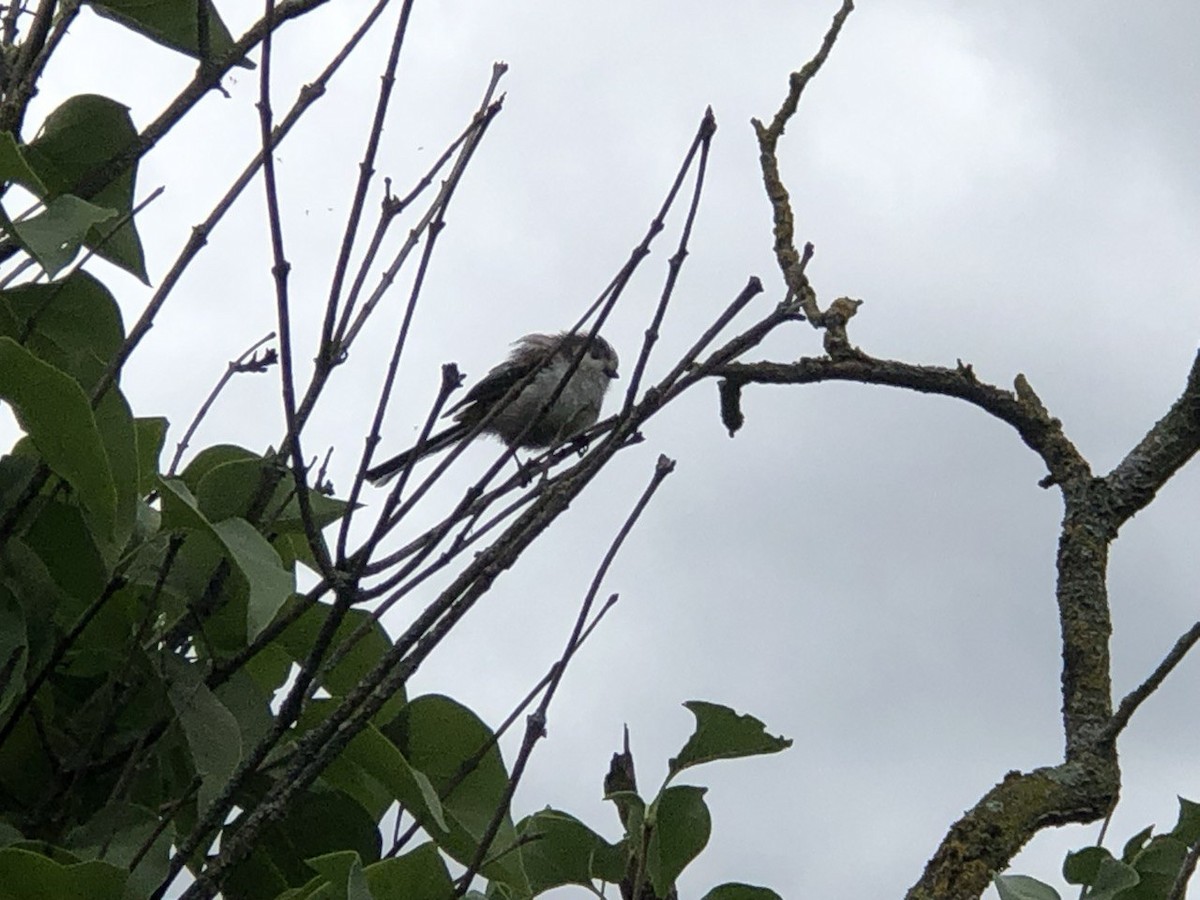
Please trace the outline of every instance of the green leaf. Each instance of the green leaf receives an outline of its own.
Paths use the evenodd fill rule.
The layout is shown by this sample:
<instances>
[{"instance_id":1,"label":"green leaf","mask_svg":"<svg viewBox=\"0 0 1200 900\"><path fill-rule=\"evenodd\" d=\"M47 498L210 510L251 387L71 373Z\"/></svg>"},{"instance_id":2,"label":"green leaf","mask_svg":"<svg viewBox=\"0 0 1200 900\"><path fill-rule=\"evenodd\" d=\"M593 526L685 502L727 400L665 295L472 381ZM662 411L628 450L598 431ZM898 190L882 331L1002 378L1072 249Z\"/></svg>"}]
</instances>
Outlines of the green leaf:
<instances>
[{"instance_id":1,"label":"green leaf","mask_svg":"<svg viewBox=\"0 0 1200 900\"><path fill-rule=\"evenodd\" d=\"M778 894L770 889L738 883L726 883L714 888L705 894L702 900L783 900Z\"/></svg>"},{"instance_id":2,"label":"green leaf","mask_svg":"<svg viewBox=\"0 0 1200 900\"><path fill-rule=\"evenodd\" d=\"M108 18L169 48L199 59L201 55L198 34L198 0L89 0L98 15ZM208 17L209 39L208 53L204 58L214 60L229 52L233 45L232 37L210 0L204 0Z\"/></svg>"},{"instance_id":3,"label":"green leaf","mask_svg":"<svg viewBox=\"0 0 1200 900\"><path fill-rule=\"evenodd\" d=\"M707 789L693 786L672 786L663 790L647 814L646 827L651 829L647 857L647 873L658 896L666 896L685 867L707 844L711 830L711 817L703 798Z\"/></svg>"},{"instance_id":4,"label":"green leaf","mask_svg":"<svg viewBox=\"0 0 1200 900\"><path fill-rule=\"evenodd\" d=\"M336 900L372 900L358 852L350 851L340 851L306 859L308 864L325 878L331 888L321 896Z\"/></svg>"},{"instance_id":5,"label":"green leaf","mask_svg":"<svg viewBox=\"0 0 1200 900\"><path fill-rule=\"evenodd\" d=\"M40 584L28 596L38 598L39 609L26 609L26 618L30 623L40 620L55 623L64 629L70 626L87 605L102 593L108 580L108 570L81 509L76 505L51 501L39 510L37 517L26 531L25 542L41 562L54 587L70 596L74 602L66 602L51 589L42 590ZM33 584L27 582L27 587L35 588Z\"/></svg>"},{"instance_id":6,"label":"green leaf","mask_svg":"<svg viewBox=\"0 0 1200 900\"><path fill-rule=\"evenodd\" d=\"M341 753L327 768L322 776L328 783L354 798L376 818L380 818L393 801L399 800L405 808L415 803L423 805L433 826L443 833L450 829L437 791L424 774L412 768L397 747L373 725L369 725L354 737ZM298 721L298 732L303 733L322 723L337 706L339 701L331 699L320 699L310 702Z\"/></svg>"},{"instance_id":7,"label":"green leaf","mask_svg":"<svg viewBox=\"0 0 1200 900\"><path fill-rule=\"evenodd\" d=\"M1090 885L1094 883L1102 863L1113 858L1111 854L1107 849L1097 846L1089 846L1075 852L1068 853L1063 863L1063 874L1066 881L1071 884Z\"/></svg>"},{"instance_id":8,"label":"green leaf","mask_svg":"<svg viewBox=\"0 0 1200 900\"><path fill-rule=\"evenodd\" d=\"M104 395L95 409L94 415L109 463L117 500L115 512L113 553L108 561L110 566L115 565L118 553L124 550L134 530L140 498L137 435L131 411L122 393L114 387Z\"/></svg>"},{"instance_id":9,"label":"green leaf","mask_svg":"<svg viewBox=\"0 0 1200 900\"><path fill-rule=\"evenodd\" d=\"M124 342L124 331L120 310L108 289L86 272L77 270L61 281L48 284L26 284L0 292L0 333L12 337L41 359L75 378L88 393L92 390Z\"/></svg>"},{"instance_id":10,"label":"green leaf","mask_svg":"<svg viewBox=\"0 0 1200 900\"><path fill-rule=\"evenodd\" d=\"M199 508L213 521L234 516L245 517L257 500L271 472L270 463L256 455L250 457L235 459L213 465L197 478L193 474L197 460L190 464L184 480L196 480L195 492ZM265 511L269 505L259 504L260 509Z\"/></svg>"},{"instance_id":11,"label":"green leaf","mask_svg":"<svg viewBox=\"0 0 1200 900\"><path fill-rule=\"evenodd\" d=\"M51 469L73 487L86 510L99 546L111 545L114 538L117 496L109 463L91 407L79 384L61 371L38 359L9 337L0 337L0 396L11 404L19 422Z\"/></svg>"},{"instance_id":12,"label":"green leaf","mask_svg":"<svg viewBox=\"0 0 1200 900\"><path fill-rule=\"evenodd\" d=\"M634 791L616 791L605 795L604 799L612 801L616 805L620 819L625 825L627 838L640 843L642 829L646 814L646 802Z\"/></svg>"},{"instance_id":13,"label":"green leaf","mask_svg":"<svg viewBox=\"0 0 1200 900\"><path fill-rule=\"evenodd\" d=\"M3 713L25 688L25 677L30 652L24 611L13 592L0 586L0 721L5 721Z\"/></svg>"},{"instance_id":14,"label":"green leaf","mask_svg":"<svg viewBox=\"0 0 1200 900\"><path fill-rule=\"evenodd\" d=\"M364 609L348 609L335 632L329 651L336 650L366 623L370 623L363 637L355 643L340 662L321 676L320 685L335 697L343 696L355 689L359 683L381 660L393 644L384 627ZM332 610L332 605L318 602L314 604L281 634L278 641L297 664L303 665L324 623ZM400 690L375 719L380 723L389 721L405 701L404 692ZM289 605L299 601L289 600Z\"/></svg>"},{"instance_id":15,"label":"green leaf","mask_svg":"<svg viewBox=\"0 0 1200 900\"><path fill-rule=\"evenodd\" d=\"M59 638L57 618L75 615L77 604L63 592L40 557L28 542L28 531L24 539L11 537L0 548L0 587L8 591L16 608L10 607L6 625L0 631L6 638L23 641L24 651L20 659L13 659L10 671L14 681L20 682L23 672L39 669L50 657ZM98 565L93 584L100 590L106 576ZM63 560L63 565L70 566L75 560ZM71 512L78 518L78 509L71 508ZM0 660L9 658L6 651Z\"/></svg>"},{"instance_id":16,"label":"green leaf","mask_svg":"<svg viewBox=\"0 0 1200 900\"><path fill-rule=\"evenodd\" d=\"M232 516L245 516L255 503L273 463L258 457L231 460L214 465L199 478L195 491L200 508L213 521ZM304 529L294 478L290 472L281 472L270 500L264 507L262 521L272 532L303 533ZM308 497L314 523L319 530L345 515L348 504L315 491L310 488Z\"/></svg>"},{"instance_id":17,"label":"green leaf","mask_svg":"<svg viewBox=\"0 0 1200 900\"><path fill-rule=\"evenodd\" d=\"M51 279L75 258L88 233L99 224L117 216L116 210L98 206L68 193L50 200L42 212L26 220L12 222L12 228L21 244L37 261Z\"/></svg>"},{"instance_id":18,"label":"green leaf","mask_svg":"<svg viewBox=\"0 0 1200 900\"><path fill-rule=\"evenodd\" d=\"M278 555L265 538L243 519L228 519L213 524L199 510L195 499L180 480L159 478L163 501L163 525L168 528L179 527L195 529L209 535L218 542L232 566L247 597L247 638L252 639L270 622L294 590L294 575L284 569Z\"/></svg>"},{"instance_id":19,"label":"green leaf","mask_svg":"<svg viewBox=\"0 0 1200 900\"><path fill-rule=\"evenodd\" d=\"M236 718L213 694L203 682L197 666L186 663L175 656L169 654L164 657L169 680L169 697L186 737L196 772L200 776L199 809L204 811L229 780L241 759L242 749L240 730Z\"/></svg>"},{"instance_id":20,"label":"green leaf","mask_svg":"<svg viewBox=\"0 0 1200 900\"><path fill-rule=\"evenodd\" d=\"M289 888L300 888L310 883L315 870L306 860L350 851L360 859L373 862L380 857L380 836L376 821L359 805L341 792L318 788L304 792L289 805L283 819L267 826L256 838L252 854L233 868L223 889L224 896L251 898L274 897ZM228 830L235 835L247 818L243 814ZM256 804L262 792L247 798L248 808ZM317 896L331 896L321 892Z\"/></svg>"},{"instance_id":21,"label":"green leaf","mask_svg":"<svg viewBox=\"0 0 1200 900\"><path fill-rule=\"evenodd\" d=\"M138 136L127 107L100 95L78 95L68 99L48 116L35 140L27 146L24 156L49 190L49 200L65 194L78 194L80 185L137 141ZM102 257L125 269L147 283L143 252L131 218L120 224L118 218L110 225L102 225L92 229L86 243ZM122 218L132 213L136 164L95 192L82 198L99 206L115 210Z\"/></svg>"},{"instance_id":22,"label":"green leaf","mask_svg":"<svg viewBox=\"0 0 1200 900\"><path fill-rule=\"evenodd\" d=\"M135 418L134 423L137 436L138 467L139 475L138 492L143 495L150 493L157 485L157 476L160 470L160 456L165 440L168 421L165 417Z\"/></svg>"},{"instance_id":23,"label":"green leaf","mask_svg":"<svg viewBox=\"0 0 1200 900\"><path fill-rule=\"evenodd\" d=\"M197 493L200 480L215 467L236 460L262 460L260 455L240 446L228 444L218 444L202 449L186 466L180 476L187 487L193 494Z\"/></svg>"},{"instance_id":24,"label":"green leaf","mask_svg":"<svg viewBox=\"0 0 1200 900\"><path fill-rule=\"evenodd\" d=\"M369 725L364 732L360 732L327 766L321 776L321 783L338 790L354 800L377 822L398 797L391 783L394 771L409 768L398 750ZM324 723L339 704L338 699L318 698L307 703L300 716L295 730L285 738L292 745L310 731Z\"/></svg>"},{"instance_id":25,"label":"green leaf","mask_svg":"<svg viewBox=\"0 0 1200 900\"><path fill-rule=\"evenodd\" d=\"M25 839L21 832L5 821L0 820L0 847L6 847L12 844L24 841Z\"/></svg>"},{"instance_id":26,"label":"green leaf","mask_svg":"<svg viewBox=\"0 0 1200 900\"><path fill-rule=\"evenodd\" d=\"M232 561L248 584L247 637L252 641L271 622L295 589L294 575L283 568L280 558L268 541L244 519L232 518L212 524L213 530L232 555Z\"/></svg>"},{"instance_id":27,"label":"green leaf","mask_svg":"<svg viewBox=\"0 0 1200 900\"><path fill-rule=\"evenodd\" d=\"M451 791L451 784L464 766L492 742L492 732L470 709L442 695L427 695L408 702L394 719L380 730L397 746L410 766L426 776L440 798L449 830L442 832L415 783L410 789L406 807L444 851L463 864L469 863L505 792L508 776L497 746L491 746L472 771ZM483 867L482 874L527 896L530 887L517 852L504 853L516 844L517 835L510 817L506 815L488 853L494 859Z\"/></svg>"},{"instance_id":28,"label":"green leaf","mask_svg":"<svg viewBox=\"0 0 1200 900\"><path fill-rule=\"evenodd\" d=\"M47 189L26 160L22 149L17 143L11 132L1 132L0 137L0 183L18 183L37 196L43 196Z\"/></svg>"},{"instance_id":29,"label":"green leaf","mask_svg":"<svg viewBox=\"0 0 1200 900\"><path fill-rule=\"evenodd\" d=\"M670 760L669 770L671 777L689 767L716 760L779 752L791 746L792 740L766 734L764 723L752 716L738 714L728 707L702 701L690 701L684 704L696 717L696 728L678 756Z\"/></svg>"},{"instance_id":30,"label":"green leaf","mask_svg":"<svg viewBox=\"0 0 1200 900\"><path fill-rule=\"evenodd\" d=\"M569 814L548 808L525 818L517 826L517 832L524 839L534 838L522 846L523 863L534 896L559 886L573 884L590 886L595 879L617 884L625 873L625 853L623 848L610 845L601 837L577 819Z\"/></svg>"},{"instance_id":31,"label":"green leaf","mask_svg":"<svg viewBox=\"0 0 1200 900\"><path fill-rule=\"evenodd\" d=\"M234 717L238 724L243 747L252 747L269 732L274 722L269 697L247 671L240 669L231 674L225 682L214 690L219 701Z\"/></svg>"},{"instance_id":32,"label":"green leaf","mask_svg":"<svg viewBox=\"0 0 1200 900\"><path fill-rule=\"evenodd\" d=\"M1022 875L998 875L993 878L1000 900L1061 900L1060 895L1050 886L1030 877Z\"/></svg>"},{"instance_id":33,"label":"green leaf","mask_svg":"<svg viewBox=\"0 0 1200 900\"><path fill-rule=\"evenodd\" d=\"M54 786L56 775L41 739L30 715L24 715L0 747L0 789L10 800L6 801L6 809L33 808L37 803L42 802ZM0 863L0 872L4 865Z\"/></svg>"},{"instance_id":34,"label":"green leaf","mask_svg":"<svg viewBox=\"0 0 1200 900\"><path fill-rule=\"evenodd\" d=\"M168 871L168 856L173 836L173 828L169 825L160 831L159 817L150 809L127 803L116 803L104 807L87 823L74 829L67 835L65 846L82 859L101 859L127 870L147 842L152 840L151 849L142 856L137 866L130 875L127 896L149 897Z\"/></svg>"},{"instance_id":35,"label":"green leaf","mask_svg":"<svg viewBox=\"0 0 1200 900\"><path fill-rule=\"evenodd\" d=\"M426 843L399 857L382 860L366 867L365 872L371 894L375 900L453 900L455 893L454 884L435 844Z\"/></svg>"},{"instance_id":36,"label":"green leaf","mask_svg":"<svg viewBox=\"0 0 1200 900\"><path fill-rule=\"evenodd\" d=\"M1100 900L1105 900L1121 891L1137 885L1136 889L1120 896L1132 900L1157 900L1168 895L1183 864L1188 848L1186 844L1169 835L1158 835L1152 839L1133 861L1132 868L1122 863L1114 863L1122 868L1112 874L1108 883L1112 885L1112 891Z\"/></svg>"},{"instance_id":37,"label":"green leaf","mask_svg":"<svg viewBox=\"0 0 1200 900\"><path fill-rule=\"evenodd\" d=\"M1123 849L1121 858L1123 862L1131 863L1153 834L1154 825L1149 825L1129 839Z\"/></svg>"},{"instance_id":38,"label":"green leaf","mask_svg":"<svg viewBox=\"0 0 1200 900\"><path fill-rule=\"evenodd\" d=\"M0 850L0 871L5 874L0 886L0 899L9 900L121 900L127 873L117 866L102 861L86 861L71 865L65 865L29 850L7 847Z\"/></svg>"},{"instance_id":39,"label":"green leaf","mask_svg":"<svg viewBox=\"0 0 1200 900\"><path fill-rule=\"evenodd\" d=\"M1177 822L1170 835L1188 845L1196 843L1200 838L1200 804L1193 802L1182 797L1178 798L1180 808Z\"/></svg>"}]
</instances>

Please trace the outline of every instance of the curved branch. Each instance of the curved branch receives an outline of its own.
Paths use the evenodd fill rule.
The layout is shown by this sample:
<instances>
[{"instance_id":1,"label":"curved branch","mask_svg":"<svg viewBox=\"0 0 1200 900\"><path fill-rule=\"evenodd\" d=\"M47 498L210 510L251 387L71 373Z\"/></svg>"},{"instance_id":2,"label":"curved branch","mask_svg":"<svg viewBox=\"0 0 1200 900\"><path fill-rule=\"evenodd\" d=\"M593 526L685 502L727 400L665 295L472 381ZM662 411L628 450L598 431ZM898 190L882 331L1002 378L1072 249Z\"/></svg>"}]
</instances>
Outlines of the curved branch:
<instances>
[{"instance_id":1,"label":"curved branch","mask_svg":"<svg viewBox=\"0 0 1200 900\"><path fill-rule=\"evenodd\" d=\"M800 384L837 380L886 385L963 399L1013 427L1024 441L1045 463L1050 473L1041 485L1060 485L1066 510L1058 550L1056 596L1060 623L1063 660L1062 688L1065 758L1064 763L1026 773L1011 772L950 829L916 885L908 893L909 900L979 898L992 879L1037 831L1050 825L1092 821L1105 815L1119 791L1119 766L1109 729L1112 717L1109 639L1111 629L1106 580L1108 549L1115 534L1110 492L1104 482L1092 477L1089 466L1021 374L1016 377L1013 392L979 381L970 367L961 363L954 369L874 359L856 350L853 355L802 359L794 363L729 364L716 371L724 377L720 390L722 418L733 433L741 425L740 388L747 383Z\"/></svg>"},{"instance_id":2,"label":"curved branch","mask_svg":"<svg viewBox=\"0 0 1200 900\"><path fill-rule=\"evenodd\" d=\"M1070 762L1051 768L1041 768L1028 773L1010 772L952 827L936 853L929 861L919 881L906 893L906 900L962 900L979 897L991 883L993 873L1002 869L1035 833L1045 827L1093 821L1104 814L1113 797L1112 786L1117 776L1115 756L1109 764L1094 769Z\"/></svg>"},{"instance_id":3,"label":"curved branch","mask_svg":"<svg viewBox=\"0 0 1200 900\"><path fill-rule=\"evenodd\" d=\"M1104 478L1110 489L1114 529L1151 502L1159 488L1200 449L1200 352L1191 367L1184 391L1167 412L1149 431L1139 444Z\"/></svg>"},{"instance_id":4,"label":"curved branch","mask_svg":"<svg viewBox=\"0 0 1200 900\"><path fill-rule=\"evenodd\" d=\"M722 400L731 413L740 414L736 402L736 389L747 383L780 384L804 384L836 380L885 385L958 398L975 405L1014 428L1025 443L1041 457L1050 473L1043 486L1068 483L1090 478L1090 466L1062 431L1060 420L1051 417L1023 376L1017 376L1014 393L978 380L969 365L960 364L954 369L859 356L850 358L803 358L793 363L732 363L714 373L723 377Z\"/></svg>"}]
</instances>

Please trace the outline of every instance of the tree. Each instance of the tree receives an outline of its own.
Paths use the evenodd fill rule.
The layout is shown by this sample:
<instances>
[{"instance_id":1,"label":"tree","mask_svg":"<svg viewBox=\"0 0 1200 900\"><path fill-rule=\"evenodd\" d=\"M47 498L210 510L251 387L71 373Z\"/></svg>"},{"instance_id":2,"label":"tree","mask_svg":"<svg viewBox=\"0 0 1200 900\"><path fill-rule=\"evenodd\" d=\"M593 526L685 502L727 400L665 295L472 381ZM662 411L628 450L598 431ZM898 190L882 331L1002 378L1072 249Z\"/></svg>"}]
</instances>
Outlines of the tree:
<instances>
[{"instance_id":1,"label":"tree","mask_svg":"<svg viewBox=\"0 0 1200 900\"><path fill-rule=\"evenodd\" d=\"M514 822L508 808L569 662L616 597L597 603L611 558L674 463L663 457L597 572L561 654L509 721L532 706L520 746L506 768L487 724L450 697L405 695L412 678L497 581L663 408L696 386L720 378L722 419L732 433L742 426L741 397L754 384L846 380L891 385L963 399L1013 428L1047 467L1044 486L1061 492L1067 511L1060 547L1058 601L1063 626L1065 762L1006 778L954 827L910 896L977 896L1031 835L1048 824L1101 819L1112 807L1119 784L1115 740L1156 679L1112 714L1104 560L1114 534L1196 450L1196 369L1168 414L1110 475L1098 479L1022 376L1012 392L981 381L968 364L943 369L879 359L857 348L847 332L860 301L820 299L807 277L812 245L798 246L776 146L852 8L844 2L816 57L792 76L784 105L770 122L755 124L785 295L763 314L748 311L763 285L752 277L653 387L641 389L689 248L716 122L705 114L663 205L626 263L575 327L597 330L607 322L675 206L688 209L618 413L579 441L552 448L506 477L506 455L429 522L419 519L460 447L423 482L405 472L388 494L364 505L364 482L447 216L502 110L499 65L474 115L408 196L385 189L372 237L362 219L376 185L379 141L413 4L390 10L396 26L374 118L319 322L312 371L301 365L300 316L274 152L343 62L341 56L277 119L272 47L281 25L322 5L299 1L272 6L235 42L214 9L177 7L167 17L113 3L97 6L138 32L200 59L196 77L164 115L139 133L118 103L91 96L67 100L28 141L22 129L36 78L79 9L46 1L30 13L11 10L4 115L10 135L6 178L38 198L33 215L6 218L9 265L46 274L6 290L5 396L28 435L4 461L6 633L3 738L11 882L158 897L186 865L196 877L184 896L308 896L315 892L447 896L466 891L480 872L498 896L522 896L559 883L619 882L624 896L669 896L680 871L708 840L703 789L670 782L699 762L784 749L757 721L715 704L692 702L697 731L672 761L660 793L639 797L628 740L615 756L605 784L626 836L611 844L570 815L551 810ZM119 390L119 374L210 234L262 168L279 339L275 348L258 341L228 368L227 377L279 367L284 418L278 453L220 444L203 449L178 470L194 430L186 431L170 464L160 464L166 423L133 416ZM133 199L138 161L251 51L257 51L261 153L193 235L127 335L106 287L72 261L82 246L145 279ZM306 436L331 381L354 354L397 273L411 273L411 284L354 484L337 498ZM783 364L742 362L747 353L784 324L805 320L822 333L826 355ZM397 802L413 820L380 861L379 822ZM402 600L423 605L397 634L384 632L378 618ZM427 435L460 381L449 365L420 434ZM764 890L729 884L713 897L769 896ZM401 226L411 229L389 260L381 246ZM1197 638L1189 635L1158 672L1163 676ZM416 520L423 524L397 548L390 541ZM453 882L442 853L467 869ZM368 13L362 31L391 6L381 2ZM448 582L429 595L419 592L444 572ZM1187 820L1174 839L1194 843Z\"/></svg>"}]
</instances>

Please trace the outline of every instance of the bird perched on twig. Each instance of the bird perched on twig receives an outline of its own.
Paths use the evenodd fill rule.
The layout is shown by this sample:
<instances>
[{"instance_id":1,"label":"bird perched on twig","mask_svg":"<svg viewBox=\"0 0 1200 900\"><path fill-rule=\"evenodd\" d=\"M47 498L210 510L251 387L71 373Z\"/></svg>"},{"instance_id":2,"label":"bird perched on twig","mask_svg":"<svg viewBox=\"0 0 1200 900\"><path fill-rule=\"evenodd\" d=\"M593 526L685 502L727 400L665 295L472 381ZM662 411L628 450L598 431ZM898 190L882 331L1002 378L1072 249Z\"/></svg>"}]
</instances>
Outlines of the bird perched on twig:
<instances>
[{"instance_id":1,"label":"bird perched on twig","mask_svg":"<svg viewBox=\"0 0 1200 900\"><path fill-rule=\"evenodd\" d=\"M609 343L599 336L566 333L554 335L534 333L517 340L507 360L495 367L444 415L453 415L457 423L430 437L422 446L410 449L368 470L366 476L374 485L384 485L412 462L456 444L495 409L494 414L480 433L493 434L513 448L542 448L575 436L596 422L610 381L618 377L618 356ZM528 378L525 386L498 409L512 388ZM578 358L578 365L563 385L563 380ZM545 408L557 390L558 396Z\"/></svg>"}]
</instances>

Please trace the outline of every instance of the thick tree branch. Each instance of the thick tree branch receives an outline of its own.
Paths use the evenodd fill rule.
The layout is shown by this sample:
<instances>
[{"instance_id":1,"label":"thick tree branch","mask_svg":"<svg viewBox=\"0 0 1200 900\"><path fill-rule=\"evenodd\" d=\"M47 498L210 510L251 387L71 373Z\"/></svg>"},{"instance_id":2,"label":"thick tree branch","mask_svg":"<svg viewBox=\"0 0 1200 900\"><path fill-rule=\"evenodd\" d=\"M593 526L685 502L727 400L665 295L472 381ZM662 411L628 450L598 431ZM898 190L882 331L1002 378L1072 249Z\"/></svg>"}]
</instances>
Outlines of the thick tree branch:
<instances>
[{"instance_id":1,"label":"thick tree branch","mask_svg":"<svg viewBox=\"0 0 1200 900\"><path fill-rule=\"evenodd\" d=\"M1142 440L1104 479L1110 489L1115 528L1151 502L1159 488L1200 449L1200 353L1194 361L1182 394L1173 404L1164 417L1153 426Z\"/></svg>"},{"instance_id":2,"label":"thick tree branch","mask_svg":"<svg viewBox=\"0 0 1200 900\"><path fill-rule=\"evenodd\" d=\"M1025 443L1039 455L1047 466L1051 483L1062 484L1091 476L1088 464L1062 431L1060 420L1051 417L1022 376L1017 376L1015 392L1002 389L978 380L970 366L961 364L953 369L859 356L839 359L825 357L803 358L793 363L733 363L716 371L726 381L722 396L731 412L738 411L735 392L740 386L751 383L776 384L807 384L825 381L849 381L890 386L958 398L975 405L1013 427Z\"/></svg>"}]
</instances>

